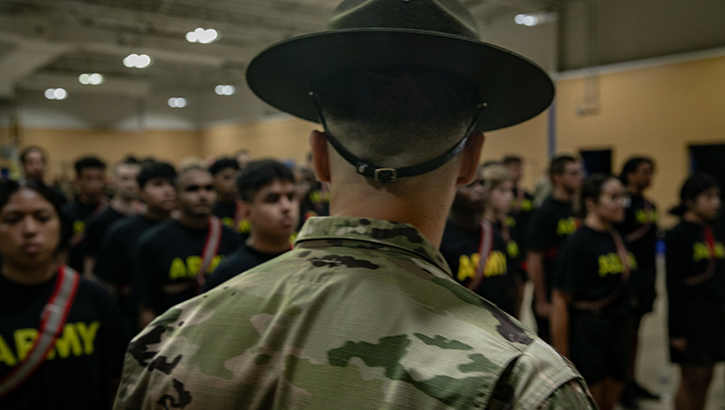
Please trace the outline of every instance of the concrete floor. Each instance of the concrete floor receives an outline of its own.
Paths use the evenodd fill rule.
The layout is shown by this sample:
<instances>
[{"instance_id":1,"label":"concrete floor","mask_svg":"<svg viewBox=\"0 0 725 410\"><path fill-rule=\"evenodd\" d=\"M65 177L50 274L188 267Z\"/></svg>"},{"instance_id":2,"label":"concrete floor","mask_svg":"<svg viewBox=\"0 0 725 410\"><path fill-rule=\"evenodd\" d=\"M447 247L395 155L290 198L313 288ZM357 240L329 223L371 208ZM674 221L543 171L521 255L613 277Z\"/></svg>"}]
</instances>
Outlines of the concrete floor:
<instances>
[{"instance_id":1,"label":"concrete floor","mask_svg":"<svg viewBox=\"0 0 725 410\"><path fill-rule=\"evenodd\" d=\"M657 282L658 296L654 312L644 317L640 331L640 341L636 375L638 381L653 392L663 395L663 401L640 401L640 408L644 410L668 410L673 409L672 398L676 392L679 382L679 367L669 363L669 356L666 337L667 333L666 324L667 304L665 286L664 262L661 258L658 262L658 278ZM706 410L725 410L725 364L716 366L714 379L710 387ZM535 330L535 325L530 311L525 311L521 322ZM530 306L530 300L533 290L529 284L523 306Z\"/></svg>"}]
</instances>

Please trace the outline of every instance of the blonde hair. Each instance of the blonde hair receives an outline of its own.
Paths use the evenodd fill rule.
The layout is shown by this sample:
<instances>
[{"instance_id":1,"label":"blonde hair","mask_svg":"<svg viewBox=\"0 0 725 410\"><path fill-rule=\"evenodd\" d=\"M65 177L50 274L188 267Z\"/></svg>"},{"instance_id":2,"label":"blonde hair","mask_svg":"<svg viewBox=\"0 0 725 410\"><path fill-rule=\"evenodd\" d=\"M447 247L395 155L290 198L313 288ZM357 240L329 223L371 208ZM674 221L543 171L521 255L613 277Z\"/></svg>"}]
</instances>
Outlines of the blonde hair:
<instances>
[{"instance_id":1,"label":"blonde hair","mask_svg":"<svg viewBox=\"0 0 725 410\"><path fill-rule=\"evenodd\" d=\"M511 180L511 174L504 165L496 163L495 164L483 165L481 166L480 171L483 180L485 181L484 186L486 192L489 192L505 182Z\"/></svg>"}]
</instances>

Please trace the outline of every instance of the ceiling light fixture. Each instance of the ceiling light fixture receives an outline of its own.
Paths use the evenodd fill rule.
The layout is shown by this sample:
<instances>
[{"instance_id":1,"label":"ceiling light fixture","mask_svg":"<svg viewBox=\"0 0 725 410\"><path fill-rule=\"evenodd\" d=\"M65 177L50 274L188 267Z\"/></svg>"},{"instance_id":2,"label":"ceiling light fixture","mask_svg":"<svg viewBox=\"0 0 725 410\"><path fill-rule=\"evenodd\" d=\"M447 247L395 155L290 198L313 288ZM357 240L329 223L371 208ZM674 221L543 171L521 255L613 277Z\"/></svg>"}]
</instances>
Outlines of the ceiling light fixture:
<instances>
[{"instance_id":1,"label":"ceiling light fixture","mask_svg":"<svg viewBox=\"0 0 725 410\"><path fill-rule=\"evenodd\" d=\"M215 88L215 92L216 94L222 96L220 95L229 96L235 94L236 88L232 85L217 85Z\"/></svg>"},{"instance_id":2,"label":"ceiling light fixture","mask_svg":"<svg viewBox=\"0 0 725 410\"><path fill-rule=\"evenodd\" d=\"M104 82L104 78L101 74L95 73L90 74L88 73L84 73L79 76L79 82L84 85L99 85L103 83Z\"/></svg>"},{"instance_id":3,"label":"ceiling light fixture","mask_svg":"<svg viewBox=\"0 0 725 410\"><path fill-rule=\"evenodd\" d=\"M126 67L133 68L144 68L148 67L151 63L151 59L148 55L144 54L139 55L134 53L124 58L123 63Z\"/></svg>"},{"instance_id":4,"label":"ceiling light fixture","mask_svg":"<svg viewBox=\"0 0 725 410\"><path fill-rule=\"evenodd\" d=\"M65 89L61 88L50 88L46 90L44 94L47 99L54 100L63 100L67 98L67 93Z\"/></svg>"},{"instance_id":5,"label":"ceiling light fixture","mask_svg":"<svg viewBox=\"0 0 725 410\"><path fill-rule=\"evenodd\" d=\"M174 108L183 108L187 106L187 101L185 98L177 97L173 97L168 100L168 103L169 107Z\"/></svg>"},{"instance_id":6,"label":"ceiling light fixture","mask_svg":"<svg viewBox=\"0 0 725 410\"><path fill-rule=\"evenodd\" d=\"M542 24L552 22L557 20L558 16L557 12L548 12L542 11L542 12L519 14L515 16L514 20L516 24L531 27Z\"/></svg>"},{"instance_id":7,"label":"ceiling light fixture","mask_svg":"<svg viewBox=\"0 0 725 410\"><path fill-rule=\"evenodd\" d=\"M216 30L212 29L204 29L199 27L194 30L187 33L186 38L187 41L193 43L209 44L213 42L219 38L219 34Z\"/></svg>"}]
</instances>

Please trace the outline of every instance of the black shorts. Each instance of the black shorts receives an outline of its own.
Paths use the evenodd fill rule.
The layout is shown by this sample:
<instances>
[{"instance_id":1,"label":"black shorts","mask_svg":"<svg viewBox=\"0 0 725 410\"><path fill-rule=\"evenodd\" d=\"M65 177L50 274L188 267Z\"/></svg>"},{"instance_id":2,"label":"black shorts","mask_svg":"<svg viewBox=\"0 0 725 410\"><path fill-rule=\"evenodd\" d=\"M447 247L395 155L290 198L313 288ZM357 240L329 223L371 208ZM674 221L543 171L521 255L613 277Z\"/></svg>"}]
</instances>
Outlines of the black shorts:
<instances>
[{"instance_id":1,"label":"black shorts","mask_svg":"<svg viewBox=\"0 0 725 410\"><path fill-rule=\"evenodd\" d=\"M725 361L725 303L708 300L695 300L691 299L686 302L687 319L684 336L687 340L687 347L684 352L670 347L670 358L673 363L689 366L709 366L719 362Z\"/></svg>"},{"instance_id":2,"label":"black shorts","mask_svg":"<svg viewBox=\"0 0 725 410\"><path fill-rule=\"evenodd\" d=\"M590 385L601 381L608 377L621 381L625 381L628 350L628 316L610 316L578 311L571 311L569 334L569 355L572 362L585 380Z\"/></svg>"},{"instance_id":3,"label":"black shorts","mask_svg":"<svg viewBox=\"0 0 725 410\"><path fill-rule=\"evenodd\" d=\"M636 302L633 307L632 314L636 316L642 316L653 311L655 299L656 299L656 266L651 266L643 265L638 267L636 281L633 285L633 291Z\"/></svg>"}]
</instances>

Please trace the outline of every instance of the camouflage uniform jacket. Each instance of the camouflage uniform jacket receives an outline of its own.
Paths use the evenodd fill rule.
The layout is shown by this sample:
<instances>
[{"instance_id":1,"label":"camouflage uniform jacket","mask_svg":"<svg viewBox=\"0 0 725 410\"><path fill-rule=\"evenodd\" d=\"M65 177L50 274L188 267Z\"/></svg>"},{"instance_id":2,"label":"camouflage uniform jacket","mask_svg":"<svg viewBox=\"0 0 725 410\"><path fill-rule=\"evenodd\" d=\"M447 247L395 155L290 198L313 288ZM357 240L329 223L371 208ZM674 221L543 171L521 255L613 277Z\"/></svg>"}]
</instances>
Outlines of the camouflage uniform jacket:
<instances>
[{"instance_id":1,"label":"camouflage uniform jacket","mask_svg":"<svg viewBox=\"0 0 725 410\"><path fill-rule=\"evenodd\" d=\"M493 305L456 283L438 250L410 225L349 217L328 217L308 219L300 234L294 250L234 278L207 293L172 308L149 325L130 343L115 409L417 409L586 409L595 407L580 376L558 353Z\"/></svg>"}]
</instances>

